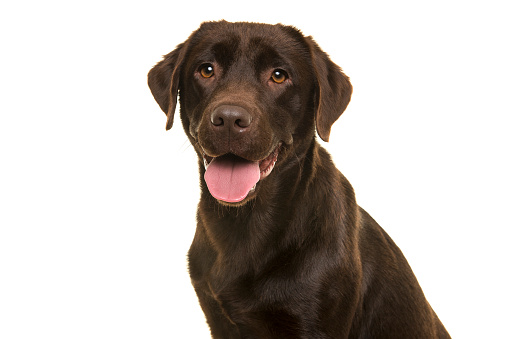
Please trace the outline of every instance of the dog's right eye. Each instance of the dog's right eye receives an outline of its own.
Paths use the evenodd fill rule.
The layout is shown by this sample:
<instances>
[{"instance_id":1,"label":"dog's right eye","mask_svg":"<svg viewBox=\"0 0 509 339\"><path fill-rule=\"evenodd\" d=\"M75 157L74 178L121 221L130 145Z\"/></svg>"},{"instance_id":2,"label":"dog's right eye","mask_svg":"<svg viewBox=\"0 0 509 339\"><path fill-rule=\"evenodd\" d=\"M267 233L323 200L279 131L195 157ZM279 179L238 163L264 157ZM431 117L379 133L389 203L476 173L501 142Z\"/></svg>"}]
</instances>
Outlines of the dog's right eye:
<instances>
[{"instance_id":1,"label":"dog's right eye","mask_svg":"<svg viewBox=\"0 0 509 339\"><path fill-rule=\"evenodd\" d=\"M204 64L206 65L202 65L200 69L200 73L203 78L209 78L213 76L214 74L214 69L212 65L210 64Z\"/></svg>"}]
</instances>

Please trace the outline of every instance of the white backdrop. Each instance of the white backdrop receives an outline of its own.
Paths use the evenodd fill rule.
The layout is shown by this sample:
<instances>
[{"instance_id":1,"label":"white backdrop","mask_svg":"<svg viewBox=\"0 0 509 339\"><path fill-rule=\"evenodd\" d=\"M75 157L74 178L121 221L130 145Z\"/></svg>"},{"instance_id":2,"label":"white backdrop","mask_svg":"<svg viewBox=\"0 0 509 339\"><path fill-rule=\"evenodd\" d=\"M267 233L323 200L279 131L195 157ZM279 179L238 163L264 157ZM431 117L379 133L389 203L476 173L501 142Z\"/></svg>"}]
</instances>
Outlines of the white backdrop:
<instances>
[{"instance_id":1,"label":"white backdrop","mask_svg":"<svg viewBox=\"0 0 509 339\"><path fill-rule=\"evenodd\" d=\"M146 74L152 66L206 20L254 21L295 25L313 37L351 79L355 91L350 106L333 128L328 148L339 168L355 187L359 203L384 227L404 252L434 309L454 338L509 338L506 323L509 317L507 228L508 182L509 63L507 10L500 1L341 1L333 2L317 1L196 2L148 1L50 1L4 1L0 7L0 312L0 338L208 338L208 331L187 275L186 254L194 233L196 206L199 194L196 159L179 123L166 133L165 118L146 87Z\"/></svg>"}]
</instances>

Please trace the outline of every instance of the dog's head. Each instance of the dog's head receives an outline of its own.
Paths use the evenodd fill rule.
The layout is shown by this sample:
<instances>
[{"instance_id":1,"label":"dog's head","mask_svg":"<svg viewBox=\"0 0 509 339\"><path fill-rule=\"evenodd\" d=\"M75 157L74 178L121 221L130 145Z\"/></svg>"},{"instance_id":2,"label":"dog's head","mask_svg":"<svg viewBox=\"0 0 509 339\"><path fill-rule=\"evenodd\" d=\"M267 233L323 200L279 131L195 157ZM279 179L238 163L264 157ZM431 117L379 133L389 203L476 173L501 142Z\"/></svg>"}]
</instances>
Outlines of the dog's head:
<instances>
[{"instance_id":1,"label":"dog's head","mask_svg":"<svg viewBox=\"0 0 509 339\"><path fill-rule=\"evenodd\" d=\"M257 193L257 183L268 177L276 166L280 166L289 157L305 150L314 137L315 125L319 136L328 142L332 124L338 119L349 103L352 90L349 80L310 37L305 37L293 27L250 23L231 23L222 21L205 23L184 42L151 69L148 75L148 84L156 101L167 116L167 129L172 128L178 93L180 94L181 119L186 133L198 154L204 160L205 178L209 191L216 199L231 204L241 204L255 197Z\"/></svg>"}]
</instances>

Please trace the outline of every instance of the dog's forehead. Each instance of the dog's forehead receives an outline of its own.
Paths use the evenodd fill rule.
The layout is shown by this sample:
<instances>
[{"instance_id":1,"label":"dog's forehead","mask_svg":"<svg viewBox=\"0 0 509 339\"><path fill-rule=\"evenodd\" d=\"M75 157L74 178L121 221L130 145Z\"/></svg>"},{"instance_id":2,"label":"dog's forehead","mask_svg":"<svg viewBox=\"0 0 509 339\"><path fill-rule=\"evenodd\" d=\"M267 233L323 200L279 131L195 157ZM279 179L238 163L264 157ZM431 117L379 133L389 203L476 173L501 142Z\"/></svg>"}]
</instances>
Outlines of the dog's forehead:
<instances>
[{"instance_id":1,"label":"dog's forehead","mask_svg":"<svg viewBox=\"0 0 509 339\"><path fill-rule=\"evenodd\" d=\"M243 59L253 61L253 65L260 67L269 67L278 64L290 63L308 57L309 51L302 34L297 30L289 26L248 23L230 23L221 22L204 24L196 33L192 42L192 55L198 62L216 61L227 65L235 60Z\"/></svg>"}]
</instances>

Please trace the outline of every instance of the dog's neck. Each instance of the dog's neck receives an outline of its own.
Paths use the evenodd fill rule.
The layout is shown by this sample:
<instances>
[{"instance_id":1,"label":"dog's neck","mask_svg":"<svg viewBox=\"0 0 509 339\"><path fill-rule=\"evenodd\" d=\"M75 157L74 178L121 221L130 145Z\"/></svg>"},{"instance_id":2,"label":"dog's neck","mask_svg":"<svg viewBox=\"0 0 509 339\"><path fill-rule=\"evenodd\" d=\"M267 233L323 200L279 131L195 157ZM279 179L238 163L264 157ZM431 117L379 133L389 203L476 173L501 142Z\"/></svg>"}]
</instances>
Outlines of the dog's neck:
<instances>
[{"instance_id":1,"label":"dog's neck","mask_svg":"<svg viewBox=\"0 0 509 339\"><path fill-rule=\"evenodd\" d=\"M260 190L255 198L243 205L238 207L226 206L214 199L207 190L206 186L202 179L202 194L198 209L198 222L197 235L206 236L214 247L218 249L218 255L227 257L230 261L235 257L235 253L242 253L245 266L247 255L252 258L252 263L262 262L264 258L269 258L272 251L280 251L282 247L292 244L292 246L299 246L298 242L304 242L314 230L308 227L317 217L321 208L335 208L340 213L340 207L328 205L322 201L325 197L319 192L325 192L323 185L329 187L331 182L340 180L341 175L334 166L328 153L314 140L308 149L299 156L290 157L273 172L266 180L272 180L269 185L260 185ZM264 252L253 252L253 247ZM307 211L307 215L303 215L302 211ZM202 167L201 174L202 178L204 170ZM333 192L330 194L343 194ZM256 246L251 244L262 244ZM353 191L349 195L353 196Z\"/></svg>"}]
</instances>

